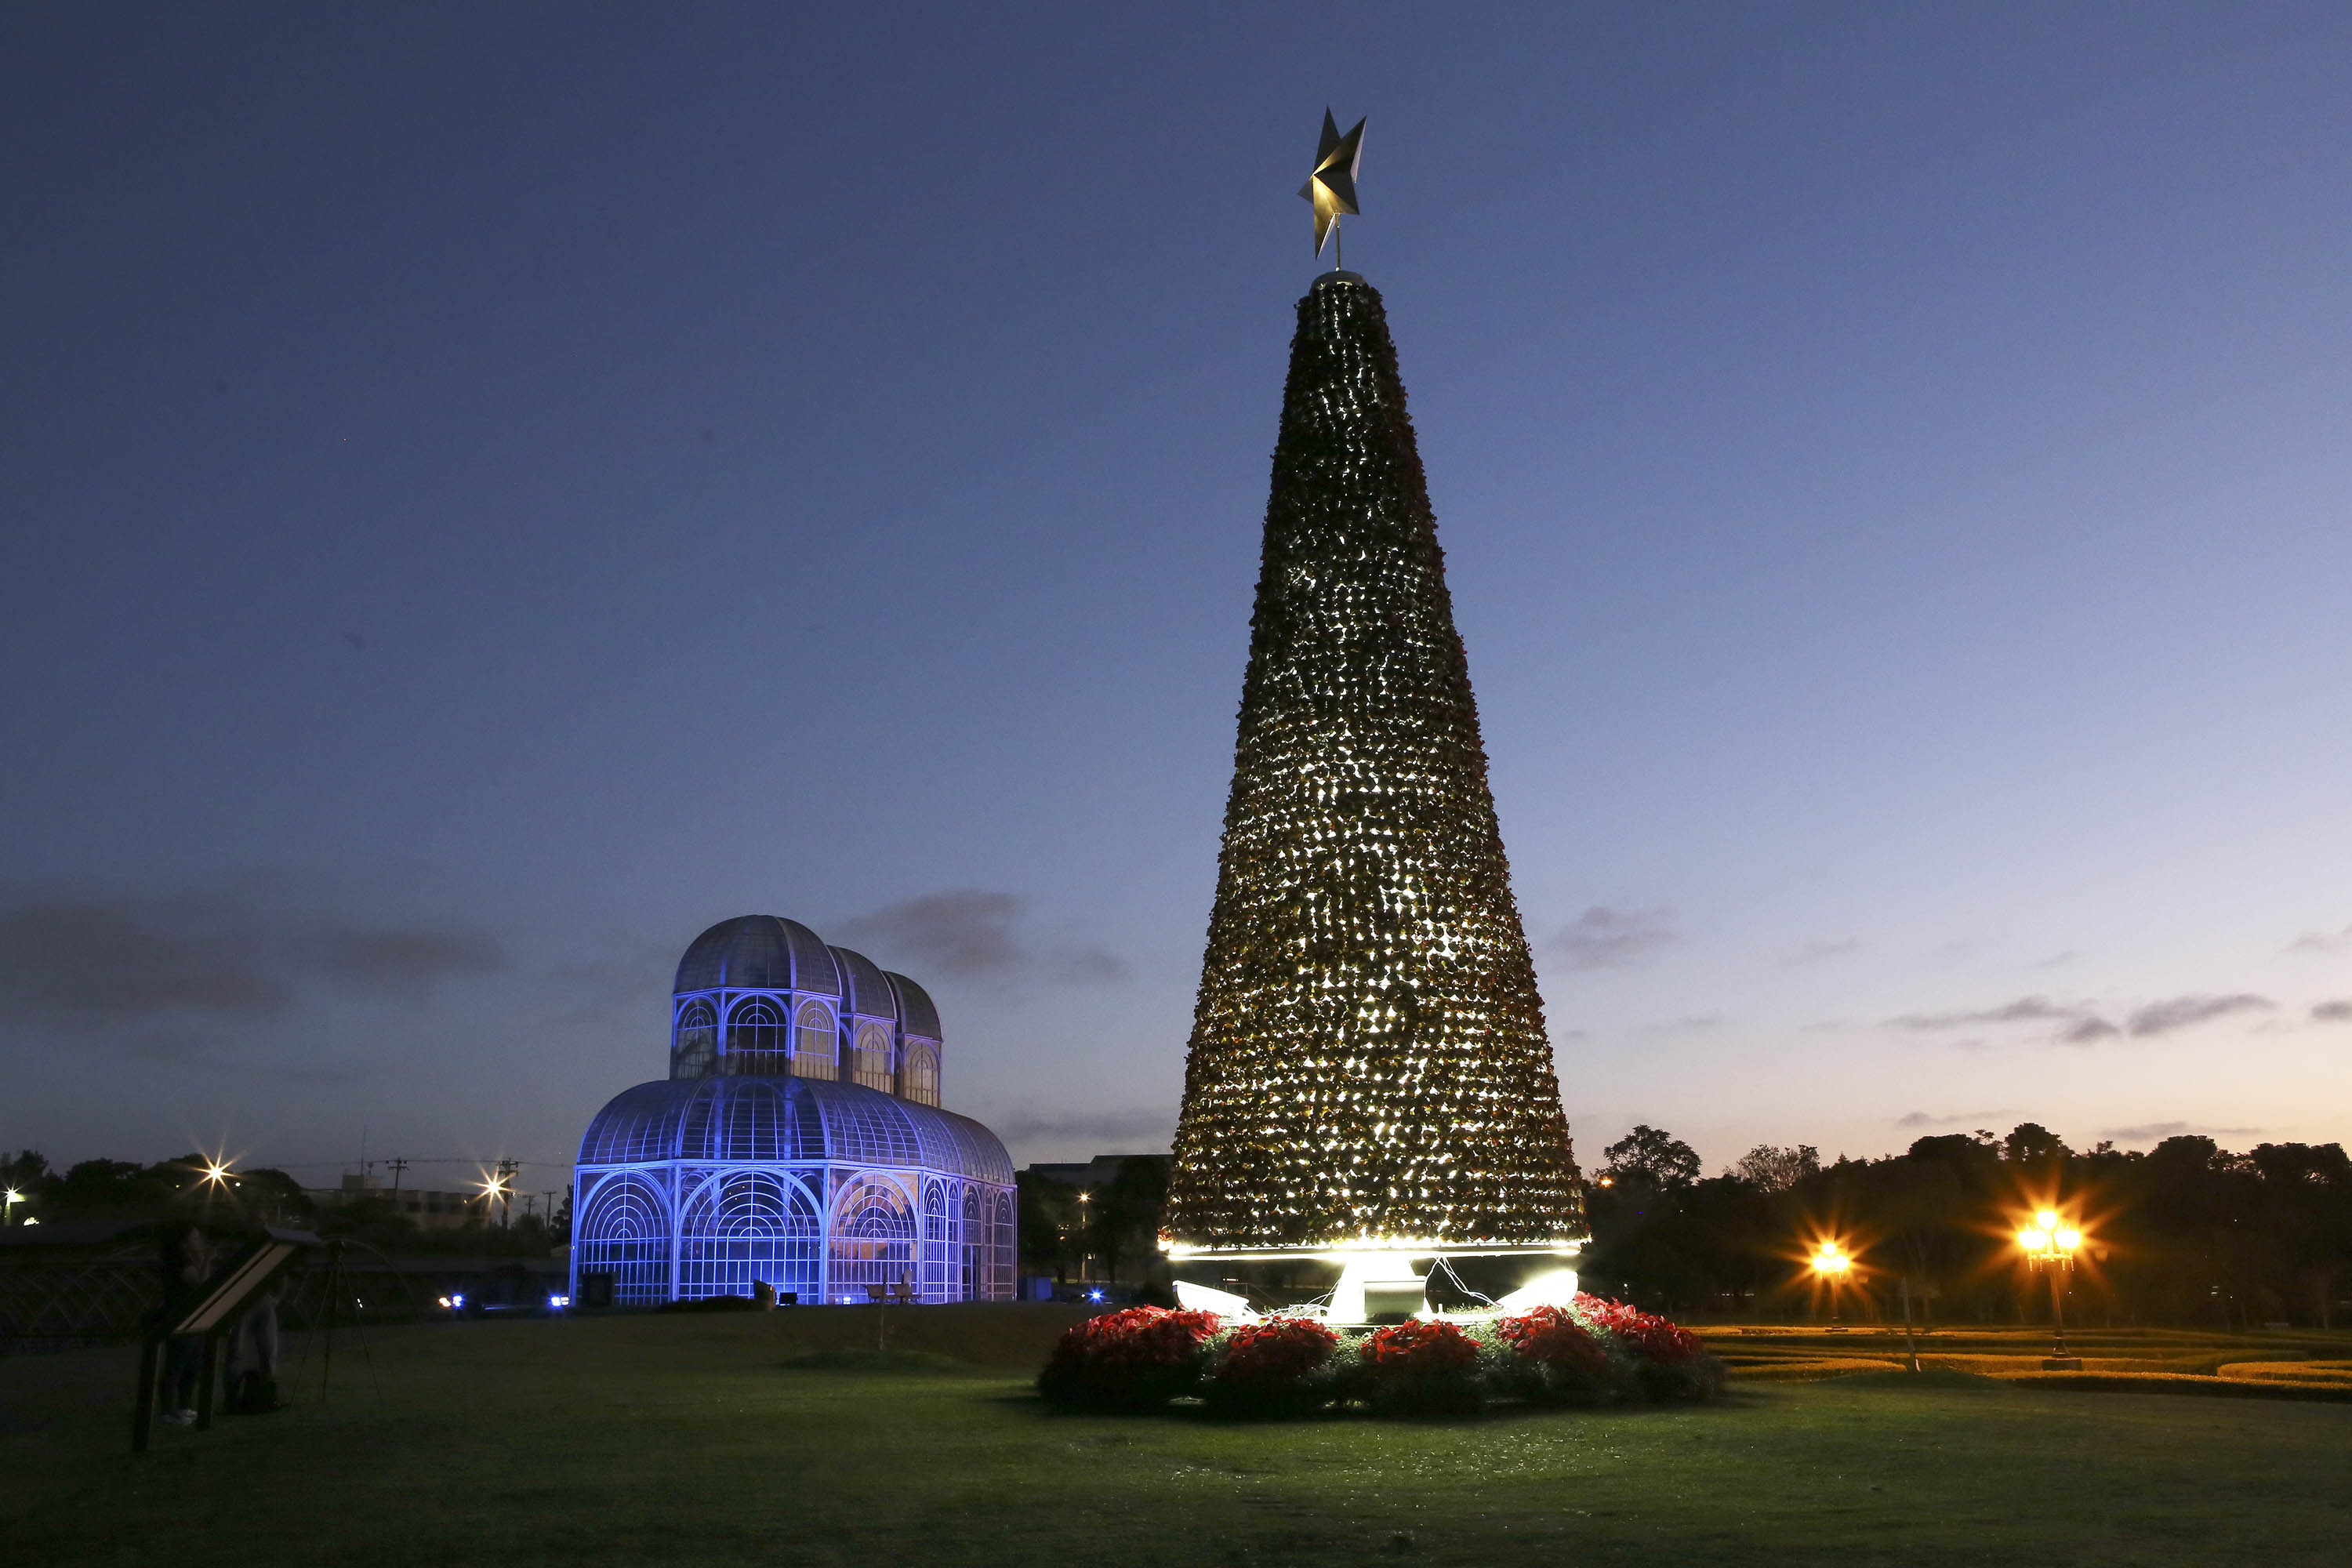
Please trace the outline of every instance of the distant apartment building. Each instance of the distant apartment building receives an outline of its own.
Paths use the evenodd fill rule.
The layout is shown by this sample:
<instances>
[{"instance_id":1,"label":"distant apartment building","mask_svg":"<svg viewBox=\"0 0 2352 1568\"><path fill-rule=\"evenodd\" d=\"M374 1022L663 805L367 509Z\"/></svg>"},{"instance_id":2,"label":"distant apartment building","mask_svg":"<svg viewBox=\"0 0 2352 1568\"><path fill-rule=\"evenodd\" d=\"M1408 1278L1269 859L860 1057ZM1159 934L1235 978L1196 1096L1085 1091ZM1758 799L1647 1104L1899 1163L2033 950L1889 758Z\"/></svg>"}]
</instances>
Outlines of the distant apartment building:
<instances>
[{"instance_id":1,"label":"distant apartment building","mask_svg":"<svg viewBox=\"0 0 2352 1568\"><path fill-rule=\"evenodd\" d=\"M346 1173L338 1187L305 1189L306 1195L320 1209L368 1200L384 1200L425 1231L460 1229L470 1223L496 1223L504 1216L500 1209L488 1205L480 1192L446 1192L402 1186L397 1191L386 1186L382 1177L370 1173Z\"/></svg>"}]
</instances>

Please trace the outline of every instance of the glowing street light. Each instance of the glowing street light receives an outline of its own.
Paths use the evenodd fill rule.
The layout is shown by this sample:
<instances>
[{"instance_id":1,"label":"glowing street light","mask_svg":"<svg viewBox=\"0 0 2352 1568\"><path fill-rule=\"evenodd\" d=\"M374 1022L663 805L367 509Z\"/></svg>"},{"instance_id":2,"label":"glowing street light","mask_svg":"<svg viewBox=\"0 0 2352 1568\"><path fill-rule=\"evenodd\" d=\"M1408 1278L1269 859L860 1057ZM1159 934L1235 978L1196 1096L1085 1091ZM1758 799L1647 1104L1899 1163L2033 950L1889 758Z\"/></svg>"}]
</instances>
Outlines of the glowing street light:
<instances>
[{"instance_id":1,"label":"glowing street light","mask_svg":"<svg viewBox=\"0 0 2352 1568\"><path fill-rule=\"evenodd\" d=\"M0 1224L7 1224L12 1216L13 1207L18 1203L26 1201L24 1194L15 1188L5 1189L5 1201L0 1201Z\"/></svg>"},{"instance_id":2,"label":"glowing street light","mask_svg":"<svg viewBox=\"0 0 2352 1568\"><path fill-rule=\"evenodd\" d=\"M2047 1370L2081 1370L2082 1361L2071 1352L2065 1342L2060 1275L2073 1270L2074 1256L2083 1240L2080 1231L2063 1224L2058 1212L2047 1208L2039 1210L2029 1223L2018 1228L2015 1237L2031 1268L2048 1272L2053 1317L2054 1341L2053 1354L2042 1363Z\"/></svg>"},{"instance_id":3,"label":"glowing street light","mask_svg":"<svg viewBox=\"0 0 2352 1568\"><path fill-rule=\"evenodd\" d=\"M487 1176L478 1183L484 1205L484 1219L486 1227L492 1208L502 1202L506 1204L509 1214L512 1191L509 1184L509 1178L502 1161L500 1169L497 1173Z\"/></svg>"},{"instance_id":4,"label":"glowing street light","mask_svg":"<svg viewBox=\"0 0 2352 1568\"><path fill-rule=\"evenodd\" d=\"M214 1198L223 1193L236 1180L229 1160L217 1156L205 1156L197 1175L197 1184L202 1193L202 1210L208 1217Z\"/></svg>"},{"instance_id":5,"label":"glowing street light","mask_svg":"<svg viewBox=\"0 0 2352 1568\"><path fill-rule=\"evenodd\" d=\"M1835 1240L1823 1240L1808 1260L1808 1264L1817 1278L1826 1284L1831 1297L1832 1310L1831 1331L1843 1331L1839 1317L1839 1288L1845 1280L1853 1267L1853 1259Z\"/></svg>"}]
</instances>

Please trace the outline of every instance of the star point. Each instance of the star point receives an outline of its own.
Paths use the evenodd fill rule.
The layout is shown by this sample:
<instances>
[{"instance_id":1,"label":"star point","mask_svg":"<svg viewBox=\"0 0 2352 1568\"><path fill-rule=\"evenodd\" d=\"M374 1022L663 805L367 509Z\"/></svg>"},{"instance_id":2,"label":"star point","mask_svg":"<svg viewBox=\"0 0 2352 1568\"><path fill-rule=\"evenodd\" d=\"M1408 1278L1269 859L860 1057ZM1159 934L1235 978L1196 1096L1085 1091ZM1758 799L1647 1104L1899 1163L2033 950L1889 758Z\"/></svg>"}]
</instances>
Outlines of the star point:
<instances>
[{"instance_id":1,"label":"star point","mask_svg":"<svg viewBox=\"0 0 2352 1568\"><path fill-rule=\"evenodd\" d=\"M1355 182L1360 165L1362 136L1367 121L1361 119L1342 137L1330 111L1327 107L1314 169L1298 194L1313 205L1316 254L1319 256L1340 215L1359 216Z\"/></svg>"}]
</instances>

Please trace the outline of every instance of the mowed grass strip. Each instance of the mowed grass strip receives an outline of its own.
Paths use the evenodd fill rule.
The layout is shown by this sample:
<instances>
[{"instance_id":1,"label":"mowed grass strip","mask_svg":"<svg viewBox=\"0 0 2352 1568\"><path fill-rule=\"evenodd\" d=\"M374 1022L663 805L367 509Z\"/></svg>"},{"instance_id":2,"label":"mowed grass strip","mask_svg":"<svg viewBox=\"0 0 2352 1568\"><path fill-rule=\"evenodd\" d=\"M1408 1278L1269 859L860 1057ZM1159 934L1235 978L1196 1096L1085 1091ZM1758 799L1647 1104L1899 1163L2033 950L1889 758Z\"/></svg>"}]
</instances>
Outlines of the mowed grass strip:
<instances>
[{"instance_id":1,"label":"mowed grass strip","mask_svg":"<svg viewBox=\"0 0 2352 1568\"><path fill-rule=\"evenodd\" d=\"M126 1453L130 1358L112 1351L0 1361L0 1534L25 1563L242 1564L1360 1564L1367 1559L1445 1563L2340 1563L2352 1521L2342 1457L2352 1448L2352 1406L2115 1394L2091 1400L1937 1372L1748 1387L1719 1406L1503 1412L1470 1421L1389 1422L1341 1416L1286 1425L1223 1424L1192 1411L1129 1418L1057 1414L1033 1397L1027 1375L1075 1310L1009 1307L893 1310L889 1355L876 1355L871 1309L441 1325L338 1338L331 1396L319 1399L316 1347L286 1413L226 1420L211 1434L163 1431L142 1459Z\"/></svg>"},{"instance_id":2,"label":"mowed grass strip","mask_svg":"<svg viewBox=\"0 0 2352 1568\"><path fill-rule=\"evenodd\" d=\"M2316 1386L2352 1385L2344 1370L2352 1333L2315 1331L2230 1335L2184 1330L2093 1330L2069 1332L2069 1346L2084 1363L2081 1376L2144 1377L2155 1375L2298 1382ZM1723 1359L1736 1381L1798 1381L1839 1376L1877 1366L1905 1366L1907 1352L1901 1331L1875 1325L1843 1333L1778 1325L1731 1325L1700 1330L1709 1350ZM2055 1378L2040 1365L2053 1347L2047 1329L1972 1331L1940 1328L1916 1335L1920 1365L1988 1376Z\"/></svg>"}]
</instances>

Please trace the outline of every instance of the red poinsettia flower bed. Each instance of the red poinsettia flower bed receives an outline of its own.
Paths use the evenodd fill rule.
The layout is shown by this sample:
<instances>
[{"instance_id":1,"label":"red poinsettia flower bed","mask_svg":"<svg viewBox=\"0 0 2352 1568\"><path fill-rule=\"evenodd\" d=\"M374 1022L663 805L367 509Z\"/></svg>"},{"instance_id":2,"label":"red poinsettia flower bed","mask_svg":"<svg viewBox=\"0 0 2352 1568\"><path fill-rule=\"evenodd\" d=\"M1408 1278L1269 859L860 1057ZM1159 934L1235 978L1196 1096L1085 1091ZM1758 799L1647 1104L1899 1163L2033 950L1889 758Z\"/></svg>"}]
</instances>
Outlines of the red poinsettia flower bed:
<instances>
[{"instance_id":1,"label":"red poinsettia flower bed","mask_svg":"<svg viewBox=\"0 0 2352 1568\"><path fill-rule=\"evenodd\" d=\"M1675 1365L1690 1362L1701 1355L1704 1347L1698 1338L1671 1321L1621 1302L1579 1293L1575 1304L1576 1310L1586 1321L1615 1336L1633 1354L1662 1365Z\"/></svg>"},{"instance_id":2,"label":"red poinsettia flower bed","mask_svg":"<svg viewBox=\"0 0 2352 1568\"><path fill-rule=\"evenodd\" d=\"M1454 1323L1442 1321L1412 1321L1375 1331L1357 1344L1357 1358L1362 1379L1360 1395L1378 1414L1469 1414L1486 1403L1477 1343Z\"/></svg>"},{"instance_id":3,"label":"red poinsettia flower bed","mask_svg":"<svg viewBox=\"0 0 2352 1568\"><path fill-rule=\"evenodd\" d=\"M1696 1336L1669 1321L1618 1301L1580 1294L1570 1307L1544 1306L1488 1321L1416 1320L1351 1337L1307 1316L1226 1322L1213 1313L1138 1307L1097 1317L1065 1332L1037 1382L1045 1398L1065 1404L1141 1411L1196 1394L1229 1416L1297 1416L1332 1405L1363 1405L1378 1415L1469 1415L1497 1397L1549 1405L1597 1405L1620 1400L1702 1400L1721 1396L1724 1370Z\"/></svg>"},{"instance_id":4,"label":"red poinsettia flower bed","mask_svg":"<svg viewBox=\"0 0 2352 1568\"><path fill-rule=\"evenodd\" d=\"M1556 1306L1538 1306L1518 1315L1501 1319L1496 1323L1496 1334L1520 1357L1556 1372L1588 1378L1605 1377L1610 1363L1607 1350L1596 1336L1567 1310Z\"/></svg>"},{"instance_id":5,"label":"red poinsettia flower bed","mask_svg":"<svg viewBox=\"0 0 2352 1568\"><path fill-rule=\"evenodd\" d=\"M1202 1392L1211 1406L1234 1414L1273 1415L1303 1413L1328 1401L1333 1394L1327 1377L1341 1337L1319 1322L1301 1318L1276 1318L1232 1328L1218 1345Z\"/></svg>"},{"instance_id":6,"label":"red poinsettia flower bed","mask_svg":"<svg viewBox=\"0 0 2352 1568\"><path fill-rule=\"evenodd\" d=\"M1299 1318L1278 1318L1235 1328L1227 1337L1223 1356L1214 1373L1214 1381L1273 1387L1294 1384L1325 1364L1339 1343L1339 1335L1318 1321Z\"/></svg>"},{"instance_id":7,"label":"red poinsettia flower bed","mask_svg":"<svg viewBox=\"0 0 2352 1568\"><path fill-rule=\"evenodd\" d=\"M1189 1392L1199 1375L1202 1344L1219 1330L1219 1319L1212 1312L1135 1307L1093 1318L1066 1331L1039 1378L1040 1393L1060 1403L1149 1407Z\"/></svg>"},{"instance_id":8,"label":"red poinsettia flower bed","mask_svg":"<svg viewBox=\"0 0 2352 1568\"><path fill-rule=\"evenodd\" d=\"M1360 1349L1361 1362L1377 1375L1384 1377L1465 1371L1475 1365L1477 1356L1476 1345L1459 1328L1448 1321L1415 1320L1380 1330L1368 1336Z\"/></svg>"}]
</instances>

